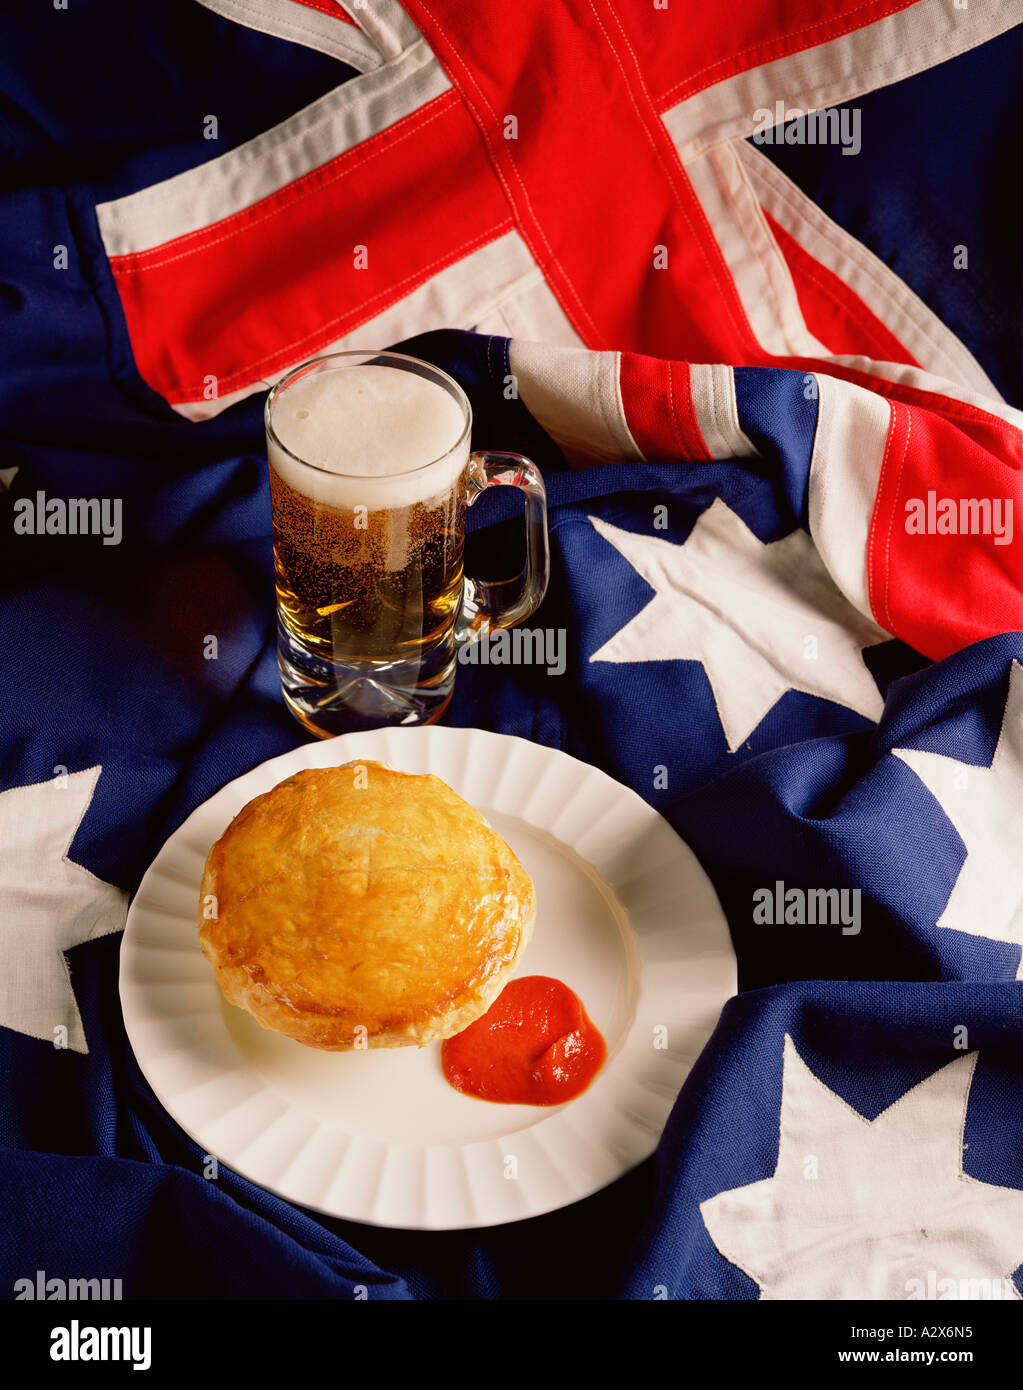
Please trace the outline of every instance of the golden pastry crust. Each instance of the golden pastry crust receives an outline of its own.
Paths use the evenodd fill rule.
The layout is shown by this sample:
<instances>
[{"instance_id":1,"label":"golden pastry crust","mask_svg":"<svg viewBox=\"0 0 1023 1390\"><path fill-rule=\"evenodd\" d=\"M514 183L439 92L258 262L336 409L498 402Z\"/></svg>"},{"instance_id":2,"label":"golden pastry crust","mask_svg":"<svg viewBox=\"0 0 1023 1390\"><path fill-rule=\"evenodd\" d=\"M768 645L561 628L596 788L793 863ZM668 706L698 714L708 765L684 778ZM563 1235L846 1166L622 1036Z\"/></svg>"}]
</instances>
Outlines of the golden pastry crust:
<instances>
[{"instance_id":1,"label":"golden pastry crust","mask_svg":"<svg viewBox=\"0 0 1023 1390\"><path fill-rule=\"evenodd\" d=\"M514 854L478 813L435 775L407 775L370 761L299 773L245 805L210 851L203 876L199 913L199 939L226 999L252 1013L260 1024L318 1049L337 1051L424 1044L459 1033L488 1009L516 968L531 935L535 912L535 887ZM216 917L206 921L203 906L214 897Z\"/></svg>"}]
</instances>

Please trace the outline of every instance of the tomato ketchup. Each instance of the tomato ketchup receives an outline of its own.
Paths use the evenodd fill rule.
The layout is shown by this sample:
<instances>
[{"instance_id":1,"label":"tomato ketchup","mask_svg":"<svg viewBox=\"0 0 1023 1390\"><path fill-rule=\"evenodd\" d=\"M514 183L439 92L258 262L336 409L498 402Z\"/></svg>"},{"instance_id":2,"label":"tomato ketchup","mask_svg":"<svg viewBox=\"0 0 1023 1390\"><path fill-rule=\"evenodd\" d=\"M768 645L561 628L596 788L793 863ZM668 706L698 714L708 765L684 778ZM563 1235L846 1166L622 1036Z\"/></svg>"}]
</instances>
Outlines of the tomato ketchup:
<instances>
[{"instance_id":1,"label":"tomato ketchup","mask_svg":"<svg viewBox=\"0 0 1023 1390\"><path fill-rule=\"evenodd\" d=\"M495 1102L550 1106L572 1100L587 1088L607 1058L604 1038L589 1018L579 997L561 981L547 976L528 976L511 980L488 1011L461 1033L443 1042L442 1065L446 1079L460 1093Z\"/></svg>"}]
</instances>

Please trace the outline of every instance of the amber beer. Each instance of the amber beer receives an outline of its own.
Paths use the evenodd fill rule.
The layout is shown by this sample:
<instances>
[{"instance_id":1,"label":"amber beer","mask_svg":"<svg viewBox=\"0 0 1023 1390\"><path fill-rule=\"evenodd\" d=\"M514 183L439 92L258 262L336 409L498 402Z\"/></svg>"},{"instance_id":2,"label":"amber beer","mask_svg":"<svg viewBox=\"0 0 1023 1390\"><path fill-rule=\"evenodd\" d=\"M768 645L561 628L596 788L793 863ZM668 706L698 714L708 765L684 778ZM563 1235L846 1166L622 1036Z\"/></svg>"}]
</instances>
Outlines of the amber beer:
<instances>
[{"instance_id":1,"label":"amber beer","mask_svg":"<svg viewBox=\"0 0 1023 1390\"><path fill-rule=\"evenodd\" d=\"M521 620L537 606L547 582L547 549L543 482L534 466L519 455L469 455L470 409L458 385L438 369L399 354L354 352L319 358L287 375L268 396L266 415L278 620L278 652L285 701L300 720L315 733L329 734L380 723L424 723L438 717L450 697L454 681L456 640ZM465 509L486 486L510 482L527 492L527 566L519 601L503 613L491 612L463 573ZM467 593L476 599L460 625Z\"/></svg>"},{"instance_id":2,"label":"amber beer","mask_svg":"<svg viewBox=\"0 0 1023 1390\"><path fill-rule=\"evenodd\" d=\"M396 507L358 512L307 497L288 484L271 464L270 484L274 523L274 557L279 613L290 633L311 651L336 660L390 663L397 656L412 658L449 633L462 602L464 531L464 478L438 497Z\"/></svg>"}]
</instances>

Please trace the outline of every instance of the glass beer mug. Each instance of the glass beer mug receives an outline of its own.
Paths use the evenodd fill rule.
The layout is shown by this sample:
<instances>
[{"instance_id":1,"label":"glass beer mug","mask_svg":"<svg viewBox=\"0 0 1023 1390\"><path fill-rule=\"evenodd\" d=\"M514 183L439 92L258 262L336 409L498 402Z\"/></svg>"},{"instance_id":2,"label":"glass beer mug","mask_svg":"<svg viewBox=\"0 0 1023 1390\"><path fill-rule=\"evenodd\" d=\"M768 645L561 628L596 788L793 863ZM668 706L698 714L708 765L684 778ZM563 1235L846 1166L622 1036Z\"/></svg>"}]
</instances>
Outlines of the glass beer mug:
<instances>
[{"instance_id":1,"label":"glass beer mug","mask_svg":"<svg viewBox=\"0 0 1023 1390\"><path fill-rule=\"evenodd\" d=\"M366 350L334 353L305 363L286 375L268 394L265 415L274 540L279 662L285 703L304 726L321 737L384 724L418 725L439 719L453 693L458 645L525 620L541 602L548 584L549 562L545 489L539 469L521 454L470 452L471 407L459 384L436 367L399 353ZM525 497L526 560L517 594L507 606L500 603L507 586L472 580L463 569L466 508L493 486L520 487Z\"/></svg>"}]
</instances>

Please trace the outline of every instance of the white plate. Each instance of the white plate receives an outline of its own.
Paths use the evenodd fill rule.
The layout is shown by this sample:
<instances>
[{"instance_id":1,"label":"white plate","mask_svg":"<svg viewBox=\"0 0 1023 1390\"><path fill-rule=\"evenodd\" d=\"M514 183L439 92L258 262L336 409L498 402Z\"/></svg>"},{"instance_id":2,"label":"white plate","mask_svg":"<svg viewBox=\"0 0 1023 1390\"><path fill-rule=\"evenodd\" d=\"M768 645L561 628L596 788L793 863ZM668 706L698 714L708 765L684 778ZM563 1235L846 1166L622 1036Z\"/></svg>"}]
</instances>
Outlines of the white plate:
<instances>
[{"instance_id":1,"label":"white plate","mask_svg":"<svg viewBox=\"0 0 1023 1390\"><path fill-rule=\"evenodd\" d=\"M680 1087L737 984L728 926L711 884L687 845L639 796L593 768L557 750L479 729L381 729L308 744L263 764L229 784L194 812L165 845L146 874L129 912L121 950L120 992L127 1033L142 1070L166 1110L203 1149L255 1183L327 1215L392 1227L438 1229L489 1226L541 1214L586 1197L652 1154ZM439 1047L321 1053L259 1027L249 1014L225 1002L198 944L196 921L200 880L207 851L246 802L303 768L338 765L356 759L375 759L403 772L437 774L478 809L508 841L537 885L539 917L518 973L556 976L577 992L608 1044L608 1061L588 1091L557 1109L495 1104L463 1096L445 1083Z\"/></svg>"}]
</instances>

